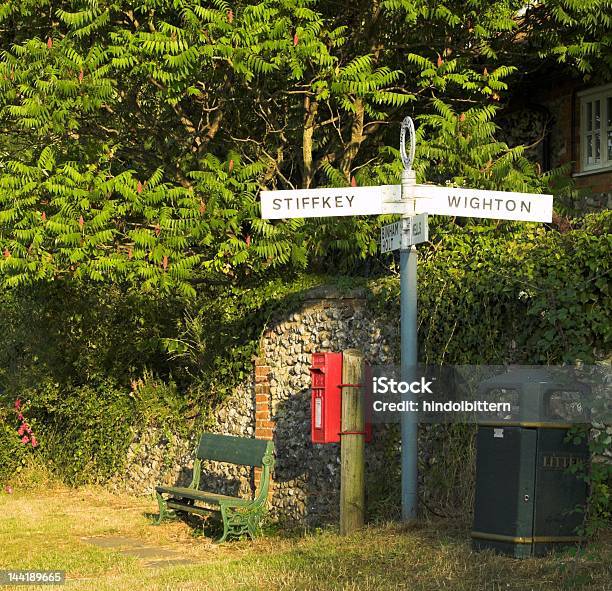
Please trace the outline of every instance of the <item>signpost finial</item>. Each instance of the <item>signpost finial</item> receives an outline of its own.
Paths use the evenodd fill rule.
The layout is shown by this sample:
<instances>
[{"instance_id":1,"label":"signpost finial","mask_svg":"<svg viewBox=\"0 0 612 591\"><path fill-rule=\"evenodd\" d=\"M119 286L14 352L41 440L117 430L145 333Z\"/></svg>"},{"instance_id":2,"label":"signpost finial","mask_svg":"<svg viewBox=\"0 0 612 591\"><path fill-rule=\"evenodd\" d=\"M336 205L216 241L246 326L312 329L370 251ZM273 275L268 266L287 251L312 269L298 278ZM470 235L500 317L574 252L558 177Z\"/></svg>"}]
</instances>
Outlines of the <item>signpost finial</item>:
<instances>
[{"instance_id":1,"label":"signpost finial","mask_svg":"<svg viewBox=\"0 0 612 591\"><path fill-rule=\"evenodd\" d=\"M416 144L415 130L413 121L410 116L404 118L401 124L400 135L400 153L405 172L411 170L414 159ZM409 156L406 152L406 132L407 128L409 132L410 149Z\"/></svg>"}]
</instances>

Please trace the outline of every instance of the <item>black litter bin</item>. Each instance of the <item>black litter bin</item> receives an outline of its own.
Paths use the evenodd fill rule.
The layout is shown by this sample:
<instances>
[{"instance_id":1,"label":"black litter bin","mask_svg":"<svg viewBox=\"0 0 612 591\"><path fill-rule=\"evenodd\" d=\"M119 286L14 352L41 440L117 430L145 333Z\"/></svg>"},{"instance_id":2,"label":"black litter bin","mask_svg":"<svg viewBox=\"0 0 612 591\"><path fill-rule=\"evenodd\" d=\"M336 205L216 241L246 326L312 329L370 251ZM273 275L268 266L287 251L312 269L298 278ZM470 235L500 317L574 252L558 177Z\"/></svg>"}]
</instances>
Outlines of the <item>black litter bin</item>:
<instances>
[{"instance_id":1,"label":"black litter bin","mask_svg":"<svg viewBox=\"0 0 612 591\"><path fill-rule=\"evenodd\" d=\"M576 508L583 507L586 501L587 489L585 481L567 470L572 464L590 461L585 440L578 444L565 440L571 425L567 420L567 413L581 413L579 399L589 387L579 383L568 384L557 381L545 370L513 370L485 381L480 386L478 395L487 400L503 398L510 401L516 409L516 416L479 423L477 437L476 488L472 539L475 550L490 549L516 557L522 557L542 555L556 548L578 542L577 528L582 522L584 513Z\"/></svg>"}]
</instances>

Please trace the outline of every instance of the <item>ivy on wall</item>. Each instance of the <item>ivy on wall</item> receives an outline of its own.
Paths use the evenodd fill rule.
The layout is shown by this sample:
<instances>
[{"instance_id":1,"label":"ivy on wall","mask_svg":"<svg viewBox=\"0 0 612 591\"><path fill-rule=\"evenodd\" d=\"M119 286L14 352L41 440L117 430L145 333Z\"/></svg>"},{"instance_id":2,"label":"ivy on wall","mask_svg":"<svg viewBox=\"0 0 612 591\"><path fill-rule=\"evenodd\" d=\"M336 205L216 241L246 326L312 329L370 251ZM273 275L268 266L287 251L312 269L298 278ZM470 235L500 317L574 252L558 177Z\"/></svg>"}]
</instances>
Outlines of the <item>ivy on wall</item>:
<instances>
[{"instance_id":1,"label":"ivy on wall","mask_svg":"<svg viewBox=\"0 0 612 591\"><path fill-rule=\"evenodd\" d=\"M419 358L424 363L477 364L554 364L581 361L589 364L610 354L612 335L609 328L612 324L610 282L612 243L612 212L588 215L563 234L531 224L527 229L508 224L503 232L491 225L475 225L445 233L442 228L438 229L439 242L419 261ZM399 282L395 276L374 282L375 300L381 311L390 311L390 318L399 318Z\"/></svg>"}]
</instances>

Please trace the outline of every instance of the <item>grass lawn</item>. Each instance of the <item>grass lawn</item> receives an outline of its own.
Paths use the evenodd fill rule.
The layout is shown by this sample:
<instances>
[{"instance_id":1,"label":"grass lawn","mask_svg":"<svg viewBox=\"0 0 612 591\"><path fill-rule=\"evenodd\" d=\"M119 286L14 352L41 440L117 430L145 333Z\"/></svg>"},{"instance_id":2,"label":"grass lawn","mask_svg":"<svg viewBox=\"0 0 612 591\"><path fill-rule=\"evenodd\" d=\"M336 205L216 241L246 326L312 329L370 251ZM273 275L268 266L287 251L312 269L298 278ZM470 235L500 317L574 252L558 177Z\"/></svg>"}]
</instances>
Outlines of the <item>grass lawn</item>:
<instances>
[{"instance_id":1,"label":"grass lawn","mask_svg":"<svg viewBox=\"0 0 612 591\"><path fill-rule=\"evenodd\" d=\"M255 542L239 541L217 546L181 521L169 522L153 527L147 514L156 512L156 503L151 499L117 496L96 488L71 489L57 487L42 491L0 493L0 569L59 569L67 571L67 589L136 591L143 590L303 590L308 591L347 590L379 591L468 590L513 591L579 589L612 590L612 540L603 538L576 559L566 554L544 559L516 560L487 553L473 554L470 549L468 532L443 523L429 523L409 528L396 525L370 526L352 537L340 538L333 530L293 536L271 533ZM83 540L88 536L124 536L176 551L198 564L153 568L147 568L142 560L113 549L94 546ZM14 589L43 589L48 587L19 586Z\"/></svg>"}]
</instances>

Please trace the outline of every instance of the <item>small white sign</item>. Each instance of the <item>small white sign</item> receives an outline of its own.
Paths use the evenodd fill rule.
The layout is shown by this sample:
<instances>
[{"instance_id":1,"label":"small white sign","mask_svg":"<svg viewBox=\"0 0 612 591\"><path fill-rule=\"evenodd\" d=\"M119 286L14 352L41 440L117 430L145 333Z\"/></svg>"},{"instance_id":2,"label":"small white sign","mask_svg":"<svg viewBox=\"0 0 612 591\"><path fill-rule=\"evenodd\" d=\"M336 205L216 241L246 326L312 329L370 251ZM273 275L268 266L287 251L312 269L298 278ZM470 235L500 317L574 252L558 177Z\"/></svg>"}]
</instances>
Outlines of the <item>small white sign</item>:
<instances>
[{"instance_id":1,"label":"small white sign","mask_svg":"<svg viewBox=\"0 0 612 591\"><path fill-rule=\"evenodd\" d=\"M400 221L381 227L381 253L390 252L399 249L403 246L405 248L424 242L428 240L428 218L427 213L421 213L404 218ZM402 246L402 234L404 241Z\"/></svg>"},{"instance_id":2,"label":"small white sign","mask_svg":"<svg viewBox=\"0 0 612 591\"><path fill-rule=\"evenodd\" d=\"M362 215L377 215L385 213L401 213L406 208L401 202L401 185L383 185L382 186L309 189L270 191L260 191L262 219L310 218L315 217L332 217Z\"/></svg>"},{"instance_id":3,"label":"small white sign","mask_svg":"<svg viewBox=\"0 0 612 591\"><path fill-rule=\"evenodd\" d=\"M322 400L320 397L316 397L318 398L315 398L315 428L318 429L322 428Z\"/></svg>"},{"instance_id":4,"label":"small white sign","mask_svg":"<svg viewBox=\"0 0 612 591\"><path fill-rule=\"evenodd\" d=\"M431 185L416 185L414 192L416 198L416 211L426 212L432 215L441 215L540 222L552 222L552 216L553 196L546 194L535 194L512 192L482 190L436 186Z\"/></svg>"},{"instance_id":5,"label":"small white sign","mask_svg":"<svg viewBox=\"0 0 612 591\"><path fill-rule=\"evenodd\" d=\"M401 222L399 221L381 227L381 253L387 253L399 249L401 245Z\"/></svg>"},{"instance_id":6,"label":"small white sign","mask_svg":"<svg viewBox=\"0 0 612 591\"><path fill-rule=\"evenodd\" d=\"M412 246L424 242L428 240L428 213L420 213L403 219L406 223L405 230L405 236L406 246Z\"/></svg>"}]
</instances>

